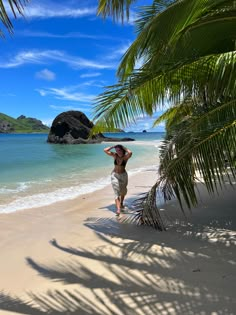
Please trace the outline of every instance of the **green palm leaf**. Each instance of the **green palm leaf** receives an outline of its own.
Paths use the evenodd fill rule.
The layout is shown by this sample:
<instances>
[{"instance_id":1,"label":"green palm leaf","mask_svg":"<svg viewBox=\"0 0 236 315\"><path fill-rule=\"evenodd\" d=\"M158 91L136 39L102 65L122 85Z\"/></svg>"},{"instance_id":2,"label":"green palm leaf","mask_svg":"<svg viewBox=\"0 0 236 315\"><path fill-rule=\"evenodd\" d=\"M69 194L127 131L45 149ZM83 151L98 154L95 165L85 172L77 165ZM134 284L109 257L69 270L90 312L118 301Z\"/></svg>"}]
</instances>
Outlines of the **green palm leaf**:
<instances>
[{"instance_id":1,"label":"green palm leaf","mask_svg":"<svg viewBox=\"0 0 236 315\"><path fill-rule=\"evenodd\" d=\"M236 154L235 131L236 118L235 109L236 74L235 69L236 54L235 47L236 12L235 0L180 0L176 1L153 1L153 5L144 7L140 11L139 19L136 21L137 37L124 56L118 69L119 83L109 88L97 98L95 105L95 121L97 126L124 127L135 121L141 115L152 115L157 109L164 108L167 103L171 107L155 123L166 120L167 136L161 148L161 160L158 180L151 190L138 206L139 210L137 216L139 223L143 222L163 230L163 225L156 203L157 192L160 191L166 200L174 197L178 199L183 209L185 204L190 208L198 203L195 184L196 177L200 175L210 193L217 191L228 180L235 176L235 158ZM141 66L137 66L141 61Z\"/></svg>"},{"instance_id":2,"label":"green palm leaf","mask_svg":"<svg viewBox=\"0 0 236 315\"><path fill-rule=\"evenodd\" d=\"M233 0L229 1L218 0L210 1L182 0L184 1L177 1L161 13L157 7L156 16L153 12L153 6L146 10L145 21L145 28L141 19L137 21L137 25L139 32L137 38L127 51L118 69L118 74L122 81L128 77L134 68L140 58L151 61L148 68L159 67L159 71L167 71L169 65L193 61L202 56L220 52L225 52L234 49L235 31L234 32L235 20L235 4ZM211 36L211 31L218 32L216 36ZM149 13L149 22L147 17ZM205 33L206 26L208 28ZM215 45L211 45L213 41Z\"/></svg>"},{"instance_id":3,"label":"green palm leaf","mask_svg":"<svg viewBox=\"0 0 236 315\"><path fill-rule=\"evenodd\" d=\"M224 184L226 180L229 181L231 177L236 175L234 166L236 155L236 99L216 107L198 118L192 120L189 126L183 129L170 140L163 145L161 152L161 156L160 177L165 183L164 187L171 184L174 188L174 192L181 204L180 192L184 197L185 201L189 207L196 205L197 197L194 191L195 180L197 172L200 174L209 192L213 192L218 187ZM225 160L229 161L230 168L227 167Z\"/></svg>"},{"instance_id":4,"label":"green palm leaf","mask_svg":"<svg viewBox=\"0 0 236 315\"><path fill-rule=\"evenodd\" d=\"M229 53L203 58L189 65L185 65L177 69L172 70L165 74L161 74L153 72L143 71L136 72L129 81L115 85L111 87L97 98L97 102L94 109L95 113L94 120L100 127L105 125L109 128L115 128L124 127L134 122L136 118L146 114L151 116L159 106L164 107L167 101L177 103L191 95L199 97L204 89L205 95L211 102L215 102L221 97L230 93L232 98L235 93L235 74L236 69L234 65L236 58L236 53ZM222 78L224 83L222 85Z\"/></svg>"},{"instance_id":5,"label":"green palm leaf","mask_svg":"<svg viewBox=\"0 0 236 315\"><path fill-rule=\"evenodd\" d=\"M164 230L163 221L157 206L159 194L167 201L173 198L177 198L184 214L185 212L184 204L190 209L198 204L198 198L196 184L196 179L200 177L205 184L209 193L213 193L236 177L236 100L233 100L209 111L208 113L190 121L180 132L176 134L176 128L174 134L171 138L164 141L160 149L160 158L159 179L146 196L137 201L137 223L143 222L160 230ZM165 118L169 118L168 114ZM172 114L170 109L169 114Z\"/></svg>"}]
</instances>

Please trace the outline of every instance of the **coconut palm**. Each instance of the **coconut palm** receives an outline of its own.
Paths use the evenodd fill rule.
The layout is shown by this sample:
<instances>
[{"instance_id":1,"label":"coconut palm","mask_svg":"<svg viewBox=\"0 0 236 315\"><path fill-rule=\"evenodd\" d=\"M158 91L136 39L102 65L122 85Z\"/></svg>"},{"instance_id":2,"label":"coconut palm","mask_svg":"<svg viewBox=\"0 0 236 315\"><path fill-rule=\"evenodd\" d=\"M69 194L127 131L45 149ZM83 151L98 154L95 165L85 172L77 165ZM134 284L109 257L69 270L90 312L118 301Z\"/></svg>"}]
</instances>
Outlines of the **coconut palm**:
<instances>
[{"instance_id":1,"label":"coconut palm","mask_svg":"<svg viewBox=\"0 0 236 315\"><path fill-rule=\"evenodd\" d=\"M28 0L8 0L8 3L12 12L15 18L17 15L18 14L23 15L24 11L24 6L30 1ZM9 32L12 33L13 31L13 26L8 14L6 10L6 4L1 0L0 1L0 19ZM0 30L0 36L4 36L4 35L1 29Z\"/></svg>"},{"instance_id":2,"label":"coconut palm","mask_svg":"<svg viewBox=\"0 0 236 315\"><path fill-rule=\"evenodd\" d=\"M142 114L152 115L157 109L164 107L167 101L173 108L166 111L161 119L167 119L167 136L161 148L159 175L157 182L140 204L140 210L137 217L140 222L145 222L162 230L164 229L156 204L156 191L160 189L166 200L176 196L182 205L182 199L188 207L196 206L198 200L195 187L196 173L201 175L209 192L216 192L221 184L235 176L236 137L235 80L235 65L236 53L235 49L236 9L235 0L180 0L178 1L153 1L152 5L141 8L139 16L136 22L137 37L124 56L117 71L119 81L116 85L106 88L105 92L99 95L96 102L94 119L96 123L95 132L104 129L123 128L134 121ZM118 1L123 3L117 6L117 1L99 1L99 13L105 16L114 12L115 18L120 14L124 19L124 8L128 9L132 1ZM143 61L141 68L136 69L136 63Z\"/></svg>"}]
</instances>

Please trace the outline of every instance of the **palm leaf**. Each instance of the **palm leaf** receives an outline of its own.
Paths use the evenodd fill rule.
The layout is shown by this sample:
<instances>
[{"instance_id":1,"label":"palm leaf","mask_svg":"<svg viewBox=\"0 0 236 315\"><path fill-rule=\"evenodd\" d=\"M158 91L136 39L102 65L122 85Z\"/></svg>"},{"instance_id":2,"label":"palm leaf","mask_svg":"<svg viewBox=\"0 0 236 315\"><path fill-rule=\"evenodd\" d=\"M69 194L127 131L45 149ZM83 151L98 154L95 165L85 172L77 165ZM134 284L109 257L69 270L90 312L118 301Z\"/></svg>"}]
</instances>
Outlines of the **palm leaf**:
<instances>
[{"instance_id":1,"label":"palm leaf","mask_svg":"<svg viewBox=\"0 0 236 315\"><path fill-rule=\"evenodd\" d=\"M180 104L175 106L168 109L154 121L153 126L154 127L161 123L161 122L165 122L167 131L171 129L174 129L174 126L177 125L183 121L183 119L188 119L191 114L192 114L193 108L192 100L191 99L187 99Z\"/></svg>"},{"instance_id":2,"label":"palm leaf","mask_svg":"<svg viewBox=\"0 0 236 315\"><path fill-rule=\"evenodd\" d=\"M160 64L160 71L166 71L165 69L170 64L191 60L193 61L202 56L207 50L207 55L213 53L217 53L217 49L221 49L221 52L227 52L234 44L235 36L234 32L235 22L235 14L233 15L235 9L234 0L228 1L218 0L214 1L192 0L185 0L181 1L177 1L161 13L157 7L156 15L153 14L153 5L147 10L143 23L141 19L137 21L137 27L139 31L137 38L127 51L123 58L118 70L118 75L122 81L133 71L137 61L141 59L147 60L151 60L150 67L151 69L154 65L156 69ZM209 45L207 36L211 31L215 31L215 27L219 32L218 36L209 36L210 41ZM210 19L209 23L209 31L203 32L207 24L206 18ZM222 14L220 10L220 4L222 11L227 6L227 13ZM223 29L217 26L219 24L223 25ZM210 46L213 40L215 45ZM191 46L197 43L196 48ZM225 45L222 45L222 37ZM149 13L149 22L147 17ZM212 52L208 49L211 48Z\"/></svg>"},{"instance_id":3,"label":"palm leaf","mask_svg":"<svg viewBox=\"0 0 236 315\"><path fill-rule=\"evenodd\" d=\"M128 21L129 19L129 10L132 3L136 1L134 0L99 0L97 12L97 14L103 16L101 17L105 18L108 16L112 16L114 20L118 20L121 19L123 23L125 16Z\"/></svg>"},{"instance_id":4,"label":"palm leaf","mask_svg":"<svg viewBox=\"0 0 236 315\"><path fill-rule=\"evenodd\" d=\"M203 58L189 65L188 64L173 70L165 74L145 71L136 72L131 78L125 82L110 87L103 93L99 95L94 106L94 118L95 124L100 126L97 131L101 130L101 126L105 126L112 129L113 128L125 127L135 122L136 118L146 114L152 115L158 107L165 107L166 102L178 103L192 95L193 101L205 90L207 97L211 102L215 102L224 95L231 93L232 98L236 90L235 73L235 66L236 54L233 52Z\"/></svg>"},{"instance_id":5,"label":"palm leaf","mask_svg":"<svg viewBox=\"0 0 236 315\"><path fill-rule=\"evenodd\" d=\"M30 1L28 0L8 0L11 10L15 18L16 18L18 12L21 16L22 15L24 14L24 9L25 5ZM0 1L0 19L9 32L12 33L13 31L13 26L11 21L5 8L3 1ZM0 36L4 36L3 32L0 29Z\"/></svg>"},{"instance_id":6,"label":"palm leaf","mask_svg":"<svg viewBox=\"0 0 236 315\"><path fill-rule=\"evenodd\" d=\"M190 209L198 204L198 197L196 191L196 179L201 176L209 193L214 193L224 186L227 182L231 182L232 178L236 178L236 99L218 107L201 116L197 119L193 119L187 128L183 128L179 134L173 136L171 140L164 140L160 150L160 157L161 161L159 171L160 177L150 191L142 198L138 200L137 215L137 224L143 223L163 231L163 221L157 206L158 200L158 191L166 202L173 198L177 198L184 214L185 212L185 205Z\"/></svg>"},{"instance_id":7,"label":"palm leaf","mask_svg":"<svg viewBox=\"0 0 236 315\"><path fill-rule=\"evenodd\" d=\"M152 6L147 6L143 8L136 23L137 37L124 56L117 72L120 80L118 84L110 87L98 97L95 107L96 124L114 126L118 129L120 123L123 127L133 121L141 114L152 115L156 109L165 106L166 101L174 107L166 111L155 123L167 120L167 137L161 148L161 161L158 181L139 204L138 221L162 229L162 221L156 205L157 190L161 192L166 201L174 197L178 199L184 212L185 205L190 208L198 203L195 181L200 174L210 194L216 192L229 180L235 177L236 136L235 93L235 61L236 57L235 46L235 2L231 0L181 0L173 2L164 1L166 7L158 5L159 1L154 1ZM137 64L140 60L143 64L136 70Z\"/></svg>"},{"instance_id":8,"label":"palm leaf","mask_svg":"<svg viewBox=\"0 0 236 315\"><path fill-rule=\"evenodd\" d=\"M185 201L189 208L196 205L197 199L194 189L196 174L198 171L203 179L209 192L214 192L219 186L224 184L226 180L230 181L231 176L235 177L234 161L236 154L236 111L235 109L236 101L234 100L219 106L196 119L174 137L162 147L161 155L160 177L165 191L165 185L169 192L169 185L173 186L174 192L181 204L180 192L184 197ZM225 160L229 161L230 168L226 167Z\"/></svg>"},{"instance_id":9,"label":"palm leaf","mask_svg":"<svg viewBox=\"0 0 236 315\"><path fill-rule=\"evenodd\" d=\"M166 230L163 220L160 214L160 212L157 206L157 193L158 181L145 196L136 200L133 205L136 210L136 216L135 214L134 220L140 225L147 225L159 230L162 231Z\"/></svg>"}]
</instances>

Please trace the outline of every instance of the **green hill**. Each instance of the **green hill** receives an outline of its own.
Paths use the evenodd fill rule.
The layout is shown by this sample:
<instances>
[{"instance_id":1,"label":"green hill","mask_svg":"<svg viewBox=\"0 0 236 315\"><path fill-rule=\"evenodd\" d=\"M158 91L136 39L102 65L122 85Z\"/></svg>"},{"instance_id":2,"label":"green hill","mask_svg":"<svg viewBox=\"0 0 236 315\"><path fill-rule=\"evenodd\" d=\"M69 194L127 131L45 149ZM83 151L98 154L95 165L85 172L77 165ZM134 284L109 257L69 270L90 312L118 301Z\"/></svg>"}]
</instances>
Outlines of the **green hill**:
<instances>
[{"instance_id":1,"label":"green hill","mask_svg":"<svg viewBox=\"0 0 236 315\"><path fill-rule=\"evenodd\" d=\"M40 120L33 118L27 117L23 115L22 115L17 118L16 119L2 113L0 113L0 133L48 133L50 128L43 124Z\"/></svg>"}]
</instances>

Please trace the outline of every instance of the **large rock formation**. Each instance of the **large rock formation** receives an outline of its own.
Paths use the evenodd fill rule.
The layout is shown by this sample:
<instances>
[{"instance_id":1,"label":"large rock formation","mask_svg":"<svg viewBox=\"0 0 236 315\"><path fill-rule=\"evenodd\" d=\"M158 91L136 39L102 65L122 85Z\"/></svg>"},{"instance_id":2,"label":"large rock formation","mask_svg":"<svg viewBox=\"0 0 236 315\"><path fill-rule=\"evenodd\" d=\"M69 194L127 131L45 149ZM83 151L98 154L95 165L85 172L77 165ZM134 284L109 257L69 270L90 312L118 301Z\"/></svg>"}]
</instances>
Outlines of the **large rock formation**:
<instances>
[{"instance_id":1,"label":"large rock formation","mask_svg":"<svg viewBox=\"0 0 236 315\"><path fill-rule=\"evenodd\" d=\"M106 141L120 142L125 141L132 141L135 139L129 138L112 138L106 137L100 133L91 137L89 137L91 129L94 126L92 122L87 118L85 114L79 111L68 111L60 114L55 118L50 129L47 142L51 143L68 144L79 144L100 143Z\"/></svg>"}]
</instances>

